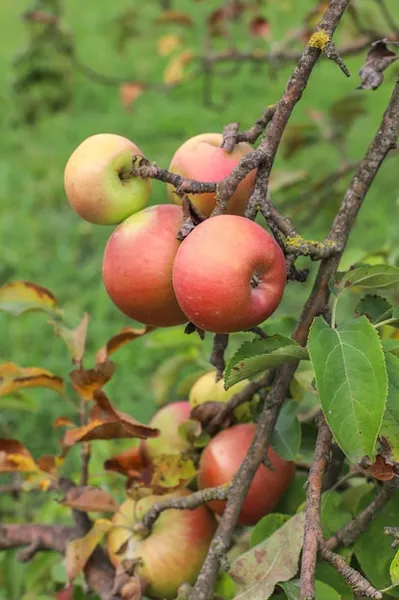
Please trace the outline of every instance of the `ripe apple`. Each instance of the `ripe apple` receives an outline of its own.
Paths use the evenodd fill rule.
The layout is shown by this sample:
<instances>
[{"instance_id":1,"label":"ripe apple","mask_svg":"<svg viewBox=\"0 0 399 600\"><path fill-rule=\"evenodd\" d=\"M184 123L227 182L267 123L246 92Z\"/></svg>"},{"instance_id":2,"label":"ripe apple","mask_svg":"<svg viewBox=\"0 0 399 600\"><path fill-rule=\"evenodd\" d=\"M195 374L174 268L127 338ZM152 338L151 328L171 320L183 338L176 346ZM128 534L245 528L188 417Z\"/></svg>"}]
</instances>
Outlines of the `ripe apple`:
<instances>
[{"instance_id":1,"label":"ripe apple","mask_svg":"<svg viewBox=\"0 0 399 600\"><path fill-rule=\"evenodd\" d=\"M286 282L286 265L283 252L270 234L258 224L241 216L229 215L221 215L202 221L183 241L177 253L173 268L173 284L178 302L189 320L203 330L216 333L230 333L242 330L247 330L261 323L275 311L282 298Z\"/></svg>"},{"instance_id":2,"label":"ripe apple","mask_svg":"<svg viewBox=\"0 0 399 600\"><path fill-rule=\"evenodd\" d=\"M216 380L216 371L214 370L201 376L194 384L189 393L189 403L192 409L206 402L218 402L226 404L233 396L244 388L250 381L246 379L236 384L227 390L224 389L224 379ZM237 407L234 411L234 416L238 422L252 421L251 400ZM149 442L153 443L160 438L155 438ZM156 424L152 426L159 428Z\"/></svg>"},{"instance_id":3,"label":"ripe apple","mask_svg":"<svg viewBox=\"0 0 399 600\"><path fill-rule=\"evenodd\" d=\"M188 490L182 489L171 494L160 496L151 495L138 500L128 499L120 507L113 519L113 527L108 535L108 550L110 558L116 568L123 559L142 559L142 564L137 569L136 573L148 581L147 595L153 598L172 600L177 596L178 589L182 583L194 584L202 566L217 525L216 519L206 506L201 506L193 510L166 509L155 522L149 535L143 539L133 532L133 527L146 513L153 504L168 498L186 496L190 494ZM127 549L121 554L116 554L123 545Z\"/></svg>"},{"instance_id":4,"label":"ripe apple","mask_svg":"<svg viewBox=\"0 0 399 600\"><path fill-rule=\"evenodd\" d=\"M73 152L66 165L64 175L64 184L67 197L72 208L84 219L92 223L106 225L118 224L125 218L142 209L146 204L149 198L151 190L151 180L138 177L130 177L126 174L132 167L132 156L137 155L143 156L141 150L131 141L121 136L114 134L96 134L83 141Z\"/></svg>"},{"instance_id":5,"label":"ripe apple","mask_svg":"<svg viewBox=\"0 0 399 600\"><path fill-rule=\"evenodd\" d=\"M170 164L169 170L184 177L202 182L219 182L229 175L244 156L253 150L251 146L244 142L238 143L230 153L221 147L223 136L218 133L207 133L198 135L186 141L175 153ZM228 202L228 213L243 215L255 181L256 170L252 170L240 184ZM189 198L205 216L209 216L214 208L216 203L215 193L206 193L202 194L189 194ZM170 202L181 203L181 199L174 193L174 186L167 184L168 194Z\"/></svg>"},{"instance_id":6,"label":"ripe apple","mask_svg":"<svg viewBox=\"0 0 399 600\"><path fill-rule=\"evenodd\" d=\"M172 274L173 262L180 243L176 237L183 220L183 213L180 207L166 204L148 207L124 220L115 230L109 239L105 249L102 268L102 276L107 293L116 306L129 317L147 325L166 327L184 323L188 320L178 305L172 285Z\"/></svg>"},{"instance_id":7,"label":"ripe apple","mask_svg":"<svg viewBox=\"0 0 399 600\"><path fill-rule=\"evenodd\" d=\"M198 476L198 483L199 489L216 487L231 481L241 465L252 442L256 429L256 425L252 423L246 423L233 426L218 433L209 443L204 450L201 457ZM272 511L293 480L295 472L294 464L282 458L270 447L268 451L268 458L274 468L274 472L262 464L257 471L245 499L237 522L242 525L254 525L264 516ZM211 501L208 506L219 515L223 514L227 502L221 501Z\"/></svg>"},{"instance_id":8,"label":"ripe apple","mask_svg":"<svg viewBox=\"0 0 399 600\"><path fill-rule=\"evenodd\" d=\"M184 401L169 403L157 411L150 421L149 426L160 430L160 435L156 438L144 440L141 445L144 456L150 460L162 454L179 454L190 449L191 445L180 435L178 430L180 425L189 419L191 408L189 403Z\"/></svg>"}]
</instances>

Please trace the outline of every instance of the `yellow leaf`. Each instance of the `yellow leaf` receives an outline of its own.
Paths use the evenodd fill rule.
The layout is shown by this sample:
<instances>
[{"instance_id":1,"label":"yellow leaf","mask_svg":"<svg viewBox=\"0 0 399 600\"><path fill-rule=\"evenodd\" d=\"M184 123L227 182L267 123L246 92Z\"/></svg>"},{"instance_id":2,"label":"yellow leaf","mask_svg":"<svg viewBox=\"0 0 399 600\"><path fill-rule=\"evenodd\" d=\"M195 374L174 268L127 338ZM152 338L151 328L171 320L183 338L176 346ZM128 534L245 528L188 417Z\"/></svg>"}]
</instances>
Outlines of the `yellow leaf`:
<instances>
[{"instance_id":1,"label":"yellow leaf","mask_svg":"<svg viewBox=\"0 0 399 600\"><path fill-rule=\"evenodd\" d=\"M64 389L64 382L60 377L56 376L47 370L35 367L20 367L12 363L5 363L0 365L0 396L12 394L23 388L40 387L51 389L58 393L62 393Z\"/></svg>"},{"instance_id":2,"label":"yellow leaf","mask_svg":"<svg viewBox=\"0 0 399 600\"><path fill-rule=\"evenodd\" d=\"M9 438L0 439L0 472L12 472L21 471L34 472L38 471L38 467L29 451L17 440Z\"/></svg>"},{"instance_id":3,"label":"yellow leaf","mask_svg":"<svg viewBox=\"0 0 399 600\"><path fill-rule=\"evenodd\" d=\"M182 40L181 36L174 34L170 34L172 35L167 35L160 37L157 44L158 48L158 53L162 56L167 56L171 54L175 50L180 48L182 44Z\"/></svg>"},{"instance_id":4,"label":"yellow leaf","mask_svg":"<svg viewBox=\"0 0 399 600\"><path fill-rule=\"evenodd\" d=\"M89 314L85 313L80 323L75 329L71 329L61 326L54 321L50 321L50 323L54 328L56 334L63 338L71 355L72 361L74 364L81 363L84 354L89 318Z\"/></svg>"},{"instance_id":5,"label":"yellow leaf","mask_svg":"<svg viewBox=\"0 0 399 600\"><path fill-rule=\"evenodd\" d=\"M56 313L56 298L50 291L43 287L31 282L25 281L15 281L0 287L0 309L16 316L18 316L28 311L39 310L52 313Z\"/></svg>"},{"instance_id":6,"label":"yellow leaf","mask_svg":"<svg viewBox=\"0 0 399 600\"><path fill-rule=\"evenodd\" d=\"M185 73L184 67L189 64L192 60L194 56L193 52L188 49L181 53L172 57L169 62L165 70L164 75L164 82L169 85L174 85L180 83L184 79Z\"/></svg>"},{"instance_id":7,"label":"yellow leaf","mask_svg":"<svg viewBox=\"0 0 399 600\"><path fill-rule=\"evenodd\" d=\"M94 522L93 526L85 536L68 542L66 550L66 560L67 576L69 581L75 579L84 568L87 562L97 546L102 540L104 536L109 530L111 526L111 521L104 519L100 519Z\"/></svg>"},{"instance_id":8,"label":"yellow leaf","mask_svg":"<svg viewBox=\"0 0 399 600\"><path fill-rule=\"evenodd\" d=\"M83 399L88 401L93 399L94 392L100 390L112 377L116 366L111 361L107 361L100 364L94 369L80 369L72 371L69 373L73 386L76 391Z\"/></svg>"},{"instance_id":9,"label":"yellow leaf","mask_svg":"<svg viewBox=\"0 0 399 600\"><path fill-rule=\"evenodd\" d=\"M127 343L143 336L151 332L156 328L152 326L146 326L140 329L136 328L126 327L121 330L115 335L108 340L107 344L98 351L96 355L96 364L98 365L106 362L111 354Z\"/></svg>"},{"instance_id":10,"label":"yellow leaf","mask_svg":"<svg viewBox=\"0 0 399 600\"><path fill-rule=\"evenodd\" d=\"M38 470L38 467L32 457L27 456L20 454L7 454L7 458L9 462L14 464L16 468L14 469L17 471L22 471L29 472Z\"/></svg>"}]
</instances>

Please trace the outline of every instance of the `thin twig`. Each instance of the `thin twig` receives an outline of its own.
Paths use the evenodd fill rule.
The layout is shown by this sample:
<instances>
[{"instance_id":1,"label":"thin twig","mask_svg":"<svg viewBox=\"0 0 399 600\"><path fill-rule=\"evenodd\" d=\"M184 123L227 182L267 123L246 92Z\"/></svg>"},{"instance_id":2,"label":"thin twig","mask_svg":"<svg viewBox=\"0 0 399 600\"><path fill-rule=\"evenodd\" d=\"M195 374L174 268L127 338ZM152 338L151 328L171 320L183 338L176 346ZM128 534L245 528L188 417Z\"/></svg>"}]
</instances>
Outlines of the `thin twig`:
<instances>
[{"instance_id":1,"label":"thin twig","mask_svg":"<svg viewBox=\"0 0 399 600\"><path fill-rule=\"evenodd\" d=\"M225 366L225 353L227 349L229 340L229 334L215 334L213 341L213 345L212 352L210 358L210 364L216 368L216 381L223 379Z\"/></svg>"}]
</instances>

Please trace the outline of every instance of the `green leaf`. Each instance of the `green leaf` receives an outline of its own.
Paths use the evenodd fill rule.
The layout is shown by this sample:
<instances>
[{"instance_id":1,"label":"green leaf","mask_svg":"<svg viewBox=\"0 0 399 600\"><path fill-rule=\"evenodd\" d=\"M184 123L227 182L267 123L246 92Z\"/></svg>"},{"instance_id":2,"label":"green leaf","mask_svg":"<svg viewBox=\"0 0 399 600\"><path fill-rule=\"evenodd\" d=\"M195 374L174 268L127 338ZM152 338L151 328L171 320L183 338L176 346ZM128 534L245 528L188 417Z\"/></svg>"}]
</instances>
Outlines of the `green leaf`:
<instances>
[{"instance_id":1,"label":"green leaf","mask_svg":"<svg viewBox=\"0 0 399 600\"><path fill-rule=\"evenodd\" d=\"M318 561L316 568L316 580L317 580L326 584L332 588L338 593L341 600L353 600L354 596L352 589L346 584L342 577L330 564L325 561Z\"/></svg>"},{"instance_id":2,"label":"green leaf","mask_svg":"<svg viewBox=\"0 0 399 600\"><path fill-rule=\"evenodd\" d=\"M315 580L315 600L342 600L341 595L334 589L325 583L320 581ZM279 585L284 591L286 595L288 600L299 600L300 596L300 582L299 578L294 580L279 584Z\"/></svg>"},{"instance_id":3,"label":"green leaf","mask_svg":"<svg viewBox=\"0 0 399 600\"><path fill-rule=\"evenodd\" d=\"M237 558L233 563L229 573L237 583L237 595L243 600L265 600L271 596L277 583L290 580L297 573L299 556L302 548L303 540L305 513L301 512L290 519L262 543L249 550Z\"/></svg>"},{"instance_id":4,"label":"green leaf","mask_svg":"<svg viewBox=\"0 0 399 600\"><path fill-rule=\"evenodd\" d=\"M351 513L344 508L341 496L338 492L330 490L322 494L321 503L321 520L322 528L325 539L327 539L351 521L352 517Z\"/></svg>"},{"instance_id":5,"label":"green leaf","mask_svg":"<svg viewBox=\"0 0 399 600\"><path fill-rule=\"evenodd\" d=\"M225 388L228 389L234 384L247 378L252 377L268 369L277 367L283 364L296 362L300 360L308 360L308 354L306 349L300 346L294 340L278 335L274 335L266 339L262 339L244 343L228 363L225 373Z\"/></svg>"},{"instance_id":6,"label":"green leaf","mask_svg":"<svg viewBox=\"0 0 399 600\"><path fill-rule=\"evenodd\" d=\"M232 578L226 573L221 571L219 572L215 587L214 595L217 597L223 598L223 600L231 600L235 597L236 591L236 585Z\"/></svg>"},{"instance_id":7,"label":"green leaf","mask_svg":"<svg viewBox=\"0 0 399 600\"><path fill-rule=\"evenodd\" d=\"M389 265L378 264L376 265L363 265L353 269L344 274L339 284L339 291L342 291L347 288L354 286L366 289L393 289L399 286L399 268Z\"/></svg>"},{"instance_id":8,"label":"green leaf","mask_svg":"<svg viewBox=\"0 0 399 600\"><path fill-rule=\"evenodd\" d=\"M337 329L330 328L323 318L317 317L311 327L308 343L310 356L314 369L323 412L336 441L349 459L357 464L365 456L375 460L375 447L385 408L388 386L384 356L378 333L365 316L342 323Z\"/></svg>"},{"instance_id":9,"label":"green leaf","mask_svg":"<svg viewBox=\"0 0 399 600\"><path fill-rule=\"evenodd\" d=\"M374 324L380 321L388 311L392 308L390 303L384 298L380 296L368 294L361 299L357 306L355 310L356 315L364 315Z\"/></svg>"},{"instance_id":10,"label":"green leaf","mask_svg":"<svg viewBox=\"0 0 399 600\"><path fill-rule=\"evenodd\" d=\"M272 513L263 517L255 526L252 530L251 538L250 543L250 548L254 547L261 543L273 534L277 530L287 521L292 517L289 515L278 513Z\"/></svg>"},{"instance_id":11,"label":"green leaf","mask_svg":"<svg viewBox=\"0 0 399 600\"><path fill-rule=\"evenodd\" d=\"M290 461L294 461L301 445L301 426L298 420L297 415L298 403L294 400L286 400L282 407L273 432L271 440L271 444L274 450L283 458Z\"/></svg>"},{"instance_id":12,"label":"green leaf","mask_svg":"<svg viewBox=\"0 0 399 600\"><path fill-rule=\"evenodd\" d=\"M306 488L307 474L297 470L295 477L288 490L280 500L275 510L279 513L293 515L297 513L300 506L302 505L306 498Z\"/></svg>"},{"instance_id":13,"label":"green leaf","mask_svg":"<svg viewBox=\"0 0 399 600\"><path fill-rule=\"evenodd\" d=\"M391 563L390 568L390 574L392 583L395 584L399 583L399 550L398 550L395 555Z\"/></svg>"},{"instance_id":14,"label":"green leaf","mask_svg":"<svg viewBox=\"0 0 399 600\"><path fill-rule=\"evenodd\" d=\"M388 378L388 394L386 407L379 435L387 440L391 453L391 457L395 462L399 462L399 357L389 353L385 353Z\"/></svg>"},{"instance_id":15,"label":"green leaf","mask_svg":"<svg viewBox=\"0 0 399 600\"><path fill-rule=\"evenodd\" d=\"M163 362L161 364L156 370L152 378L152 386L155 402L158 406L164 404L167 400L169 395L174 387L179 374L186 365L191 363L193 359L191 355L187 353L182 353L180 354L172 355Z\"/></svg>"},{"instance_id":16,"label":"green leaf","mask_svg":"<svg viewBox=\"0 0 399 600\"><path fill-rule=\"evenodd\" d=\"M388 536L384 534L384 526L396 527L399 522L399 494L397 491L382 510L378 512L368 526L365 532L361 534L354 544L354 552L362 570L373 586L378 589L382 589L391 585L390 571L389 570L394 554L394 552L391 546L392 539ZM365 509L374 498L378 490L375 492L363 497L358 507L358 513ZM399 596L399 590L395 589L390 591L390 595Z\"/></svg>"}]
</instances>

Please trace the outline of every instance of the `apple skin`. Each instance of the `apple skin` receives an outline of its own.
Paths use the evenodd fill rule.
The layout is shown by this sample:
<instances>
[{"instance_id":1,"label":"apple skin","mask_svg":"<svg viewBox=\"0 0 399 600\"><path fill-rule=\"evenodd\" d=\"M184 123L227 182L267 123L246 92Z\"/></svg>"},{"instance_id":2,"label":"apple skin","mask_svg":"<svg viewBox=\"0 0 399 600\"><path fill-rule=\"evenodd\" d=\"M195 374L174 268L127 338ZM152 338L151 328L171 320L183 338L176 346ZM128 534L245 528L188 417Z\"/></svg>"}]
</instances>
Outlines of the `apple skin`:
<instances>
[{"instance_id":1,"label":"apple skin","mask_svg":"<svg viewBox=\"0 0 399 600\"><path fill-rule=\"evenodd\" d=\"M198 477L198 485L199 489L215 487L230 482L244 460L255 434L256 424L247 423L233 426L217 434L208 444L201 455ZM282 458L269 446L268 453L269 459L275 470L272 471L262 464L258 468L243 504L238 521L239 525L254 525L264 516L273 510L281 497L285 493L292 482L295 474L295 468L293 463ZM223 501L211 501L208 505L217 515L222 515L227 503Z\"/></svg>"},{"instance_id":2,"label":"apple skin","mask_svg":"<svg viewBox=\"0 0 399 600\"><path fill-rule=\"evenodd\" d=\"M92 223L104 225L118 224L127 217L142 209L146 204L150 196L151 188L151 180L138 177L122 180L119 175L132 168L132 156L137 155L142 156L142 152L133 142L119 135L105 133L91 136L82 142L71 155L66 165L64 173L64 185L67 197L73 210L84 219Z\"/></svg>"},{"instance_id":3,"label":"apple skin","mask_svg":"<svg viewBox=\"0 0 399 600\"><path fill-rule=\"evenodd\" d=\"M230 153L221 148L223 137L220 133L204 133L189 139L175 152L168 170L184 177L202 182L219 182L229 175L238 164L243 157L254 149L245 142L238 143ZM229 198L227 213L243 215L255 181L256 170L252 170L240 184L230 199ZM209 216L214 208L216 203L215 193L205 193L203 194L188 194L189 198L199 209L203 215ZM175 187L168 183L167 187L169 200L177 204L183 201L174 193Z\"/></svg>"},{"instance_id":4,"label":"apple skin","mask_svg":"<svg viewBox=\"0 0 399 600\"><path fill-rule=\"evenodd\" d=\"M144 456L148 461L162 454L180 454L191 449L191 445L179 434L178 430L179 426L190 418L191 407L189 403L184 401L180 401L167 404L158 411L155 414L150 421L149 426L160 430L160 435L156 438L144 440L141 444L141 448Z\"/></svg>"},{"instance_id":5,"label":"apple skin","mask_svg":"<svg viewBox=\"0 0 399 600\"><path fill-rule=\"evenodd\" d=\"M142 539L132 532L133 525L141 519L153 504L171 497L182 497L190 494L190 490L182 489L171 494L160 496L151 495L136 501L130 498L122 504L113 519L114 527L108 535L108 550L111 562L117 567L123 559L141 558L143 563L135 572L149 582L146 592L148 597L171 600L176 597L179 586L184 582L194 584L204 561L217 526L216 518L206 506L201 506L193 510L166 509L156 520L148 537ZM120 555L116 554L119 548L127 542L126 552Z\"/></svg>"},{"instance_id":6,"label":"apple skin","mask_svg":"<svg viewBox=\"0 0 399 600\"><path fill-rule=\"evenodd\" d=\"M236 384L227 390L224 389L224 379L216 380L216 369L201 376L194 384L189 393L189 403L192 409L206 402L218 402L226 404L233 396L244 388L250 381L246 379ZM251 402L246 402L234 410L234 416L238 422L242 422L252 420L252 415L250 407ZM160 438L149 440L153 443ZM155 425L153 427L159 427Z\"/></svg>"},{"instance_id":7,"label":"apple skin","mask_svg":"<svg viewBox=\"0 0 399 600\"><path fill-rule=\"evenodd\" d=\"M272 236L259 225L244 217L232 215L220 215L203 221L188 235L179 248L173 265L173 284L178 302L189 320L201 329L215 333L230 333L249 329L260 324L273 313L281 302L286 283L286 262L282 251Z\"/></svg>"},{"instance_id":8,"label":"apple skin","mask_svg":"<svg viewBox=\"0 0 399 600\"><path fill-rule=\"evenodd\" d=\"M109 239L105 249L102 268L103 281L109 297L118 308L129 317L147 325L165 327L184 323L188 320L178 305L172 285L172 274L173 262L180 243L176 238L178 232L183 221L183 213L180 207L166 204L148 207L129 217L118 226Z\"/></svg>"}]
</instances>

